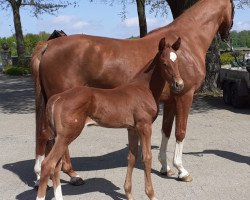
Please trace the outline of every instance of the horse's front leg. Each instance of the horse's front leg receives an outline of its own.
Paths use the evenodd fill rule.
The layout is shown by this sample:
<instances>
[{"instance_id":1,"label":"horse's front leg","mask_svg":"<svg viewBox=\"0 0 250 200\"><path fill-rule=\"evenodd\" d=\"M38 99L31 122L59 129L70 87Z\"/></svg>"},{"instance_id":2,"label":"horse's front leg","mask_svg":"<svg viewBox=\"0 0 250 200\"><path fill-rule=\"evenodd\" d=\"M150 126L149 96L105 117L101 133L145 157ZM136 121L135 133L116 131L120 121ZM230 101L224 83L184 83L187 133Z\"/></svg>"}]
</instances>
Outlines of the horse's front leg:
<instances>
[{"instance_id":1,"label":"horse's front leg","mask_svg":"<svg viewBox=\"0 0 250 200\"><path fill-rule=\"evenodd\" d=\"M151 141L152 129L151 124L148 124L140 123L136 125L140 138L142 149L142 154L143 158L144 168L145 174L144 172L145 178L145 191L150 200L157 200L157 197L156 199L155 195L152 183L151 174L152 157L151 146Z\"/></svg>"},{"instance_id":2,"label":"horse's front leg","mask_svg":"<svg viewBox=\"0 0 250 200\"><path fill-rule=\"evenodd\" d=\"M169 139L171 134L172 126L175 114L175 103L173 100L169 100L164 103L163 119L162 126L162 137L160 149L158 157L158 159L160 162L162 166L160 172L161 174L165 175L170 176L174 175L174 172L167 163L168 162L167 157L167 147Z\"/></svg>"},{"instance_id":3,"label":"horse's front leg","mask_svg":"<svg viewBox=\"0 0 250 200\"><path fill-rule=\"evenodd\" d=\"M186 133L187 123L188 116L190 108L192 104L194 92L193 91L189 91L189 92L181 96L176 96L176 133L175 131L176 137L176 142L174 156L174 165L178 170L178 178L182 181L189 182L193 180L193 178L183 166L182 161L182 157L184 141Z\"/></svg>"},{"instance_id":4,"label":"horse's front leg","mask_svg":"<svg viewBox=\"0 0 250 200\"><path fill-rule=\"evenodd\" d=\"M138 155L138 135L136 131L134 130L128 129L128 138L129 146L128 161L128 165L126 177L124 185L125 194L126 194L128 200L132 200L134 199L132 195L132 174L134 167L135 167Z\"/></svg>"}]
</instances>

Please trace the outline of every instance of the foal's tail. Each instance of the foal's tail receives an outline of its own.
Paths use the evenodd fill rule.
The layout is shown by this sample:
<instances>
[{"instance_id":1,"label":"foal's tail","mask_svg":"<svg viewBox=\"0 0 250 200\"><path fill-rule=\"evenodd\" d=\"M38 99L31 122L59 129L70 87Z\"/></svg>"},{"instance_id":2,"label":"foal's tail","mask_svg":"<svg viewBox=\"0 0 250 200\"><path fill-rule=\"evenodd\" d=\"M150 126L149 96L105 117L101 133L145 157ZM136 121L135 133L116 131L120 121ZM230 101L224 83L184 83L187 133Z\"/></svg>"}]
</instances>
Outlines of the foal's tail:
<instances>
[{"instance_id":1,"label":"foal's tail","mask_svg":"<svg viewBox=\"0 0 250 200\"><path fill-rule=\"evenodd\" d=\"M43 122L45 122L45 112L46 98L44 93L42 90L41 83L39 75L39 69L40 63L42 56L46 50L47 48L48 43L46 42L41 42L36 46L32 55L31 64L31 68L32 76L35 86L35 98L36 118L36 155L38 154L37 150L39 144L38 143L39 134L41 134L42 130Z\"/></svg>"}]
</instances>

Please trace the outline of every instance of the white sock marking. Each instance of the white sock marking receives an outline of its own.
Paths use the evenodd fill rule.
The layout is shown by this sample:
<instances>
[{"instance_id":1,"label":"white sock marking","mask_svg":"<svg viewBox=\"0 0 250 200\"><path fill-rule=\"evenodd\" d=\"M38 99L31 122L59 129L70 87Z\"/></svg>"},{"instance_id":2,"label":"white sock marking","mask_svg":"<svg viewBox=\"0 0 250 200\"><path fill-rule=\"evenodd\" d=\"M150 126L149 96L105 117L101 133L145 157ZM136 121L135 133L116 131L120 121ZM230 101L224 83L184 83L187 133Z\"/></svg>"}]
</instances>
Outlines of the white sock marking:
<instances>
[{"instance_id":1,"label":"white sock marking","mask_svg":"<svg viewBox=\"0 0 250 200\"><path fill-rule=\"evenodd\" d=\"M188 176L189 173L188 173L186 169L185 170L182 164L182 154L183 150L184 140L181 142L177 141L176 143L174 155L174 164L177 169L178 169L179 173L179 178L184 178L182 177Z\"/></svg>"},{"instance_id":2,"label":"white sock marking","mask_svg":"<svg viewBox=\"0 0 250 200\"><path fill-rule=\"evenodd\" d=\"M40 180L41 168L42 161L44 160L45 156L45 155L40 156L39 154L36 159L35 166L34 165L34 170L36 174L37 178L37 180Z\"/></svg>"},{"instance_id":3,"label":"white sock marking","mask_svg":"<svg viewBox=\"0 0 250 200\"><path fill-rule=\"evenodd\" d=\"M45 200L45 197L40 197L42 198L36 197L36 200Z\"/></svg>"},{"instance_id":4,"label":"white sock marking","mask_svg":"<svg viewBox=\"0 0 250 200\"><path fill-rule=\"evenodd\" d=\"M162 165L162 167L160 171L163 173L164 173L170 170L170 168L167 164L167 147L169 139L169 137L168 139L163 131L162 129L162 137L160 149L158 157L158 159Z\"/></svg>"},{"instance_id":5,"label":"white sock marking","mask_svg":"<svg viewBox=\"0 0 250 200\"><path fill-rule=\"evenodd\" d=\"M63 200L62 192L61 188L61 184L59 184L56 188L55 190L54 188L54 192L55 198L57 200Z\"/></svg>"}]
</instances>

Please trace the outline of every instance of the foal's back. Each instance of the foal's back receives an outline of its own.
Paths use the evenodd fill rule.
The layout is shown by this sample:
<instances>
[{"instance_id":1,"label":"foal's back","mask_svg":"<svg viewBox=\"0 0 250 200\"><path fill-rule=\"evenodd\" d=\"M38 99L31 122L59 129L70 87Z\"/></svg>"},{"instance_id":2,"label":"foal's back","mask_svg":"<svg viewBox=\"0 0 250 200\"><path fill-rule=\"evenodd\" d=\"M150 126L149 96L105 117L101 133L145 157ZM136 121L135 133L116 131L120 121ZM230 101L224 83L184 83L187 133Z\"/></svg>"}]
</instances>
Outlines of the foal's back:
<instances>
[{"instance_id":1,"label":"foal's back","mask_svg":"<svg viewBox=\"0 0 250 200\"><path fill-rule=\"evenodd\" d=\"M53 115L60 116L62 121L68 121L72 122L86 120L86 118L90 118L98 124L105 127L116 128L127 128L135 126L135 122L139 119L147 121L151 123L157 112L157 106L152 94L147 84L142 79L142 83L137 81L112 89L102 89L83 86L77 87L59 94L53 96L48 103L48 110L56 110L57 114L52 112L48 115Z\"/></svg>"}]
</instances>

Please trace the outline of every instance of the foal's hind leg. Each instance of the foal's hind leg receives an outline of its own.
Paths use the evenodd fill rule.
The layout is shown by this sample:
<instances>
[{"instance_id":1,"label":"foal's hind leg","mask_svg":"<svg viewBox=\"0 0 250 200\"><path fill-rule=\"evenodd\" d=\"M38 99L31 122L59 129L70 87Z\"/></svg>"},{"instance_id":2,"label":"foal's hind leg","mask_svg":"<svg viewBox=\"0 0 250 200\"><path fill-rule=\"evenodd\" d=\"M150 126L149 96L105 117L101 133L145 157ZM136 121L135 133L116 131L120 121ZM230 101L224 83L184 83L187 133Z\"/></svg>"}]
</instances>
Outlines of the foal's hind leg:
<instances>
[{"instance_id":1,"label":"foal's hind leg","mask_svg":"<svg viewBox=\"0 0 250 200\"><path fill-rule=\"evenodd\" d=\"M191 176L185 168L183 167L182 162L182 154L184 142L185 135L186 133L187 121L190 108L192 104L193 96L193 91L189 91L188 93L183 95L176 98L176 143L174 155L174 166L178 169L179 173L179 179L182 181L189 182L193 180Z\"/></svg>"},{"instance_id":2,"label":"foal's hind leg","mask_svg":"<svg viewBox=\"0 0 250 200\"><path fill-rule=\"evenodd\" d=\"M172 126L175 114L175 103L172 101L166 101L164 105L163 119L162 126L162 137L160 149L158 157L158 159L162 165L160 172L161 174L165 175L170 176L174 175L174 172L167 163L167 147L169 139L171 134Z\"/></svg>"},{"instance_id":3,"label":"foal's hind leg","mask_svg":"<svg viewBox=\"0 0 250 200\"><path fill-rule=\"evenodd\" d=\"M41 200L45 199L47 186L48 181L50 176L52 177L53 183L54 188L56 188L55 191L57 190L56 195L56 200L62 200L60 181L60 179L58 184L58 171L55 172L55 169L59 162L66 149L67 145L68 142L65 141L65 137L59 137L61 136L57 137L56 141L52 149L49 154L45 159L42 164L42 169L41 178L38 190L37 196L37 200ZM55 186L58 185L58 187Z\"/></svg>"},{"instance_id":4,"label":"foal's hind leg","mask_svg":"<svg viewBox=\"0 0 250 200\"><path fill-rule=\"evenodd\" d=\"M140 123L136 125L140 138L142 149L143 159L145 175L145 191L150 200L157 200L157 198L155 196L155 195L152 183L151 174L152 155L151 150L151 141L152 129L151 124Z\"/></svg>"},{"instance_id":5,"label":"foal's hind leg","mask_svg":"<svg viewBox=\"0 0 250 200\"><path fill-rule=\"evenodd\" d=\"M128 164L127 173L124 185L125 194L126 194L128 200L133 200L132 191L132 173L135 166L138 155L138 135L136 131L134 130L128 129L128 135L129 147L128 160Z\"/></svg>"},{"instance_id":6,"label":"foal's hind leg","mask_svg":"<svg viewBox=\"0 0 250 200\"><path fill-rule=\"evenodd\" d=\"M62 163L61 159L60 159L57 164L55 168L54 173L51 178L53 183L54 195L56 200L61 200L63 199L61 186L60 179L60 173L62 165Z\"/></svg>"},{"instance_id":7,"label":"foal's hind leg","mask_svg":"<svg viewBox=\"0 0 250 200\"><path fill-rule=\"evenodd\" d=\"M64 154L62 160L62 168L63 172L67 174L71 177L70 182L72 185L76 186L83 185L85 183L83 179L74 171L70 158L69 150L68 147Z\"/></svg>"}]
</instances>

